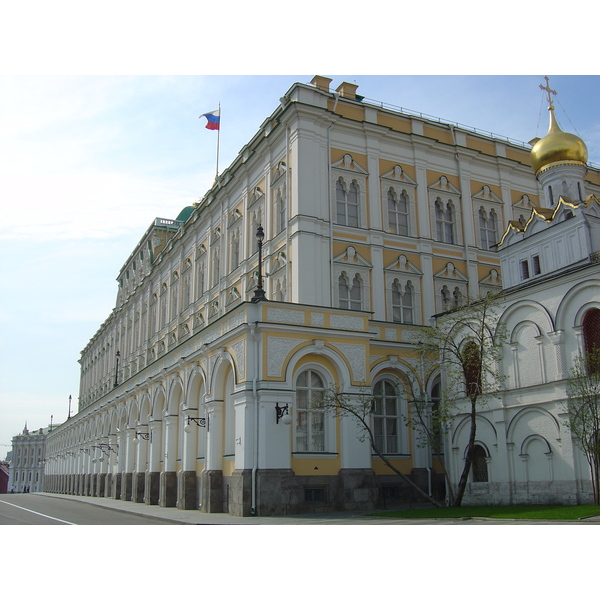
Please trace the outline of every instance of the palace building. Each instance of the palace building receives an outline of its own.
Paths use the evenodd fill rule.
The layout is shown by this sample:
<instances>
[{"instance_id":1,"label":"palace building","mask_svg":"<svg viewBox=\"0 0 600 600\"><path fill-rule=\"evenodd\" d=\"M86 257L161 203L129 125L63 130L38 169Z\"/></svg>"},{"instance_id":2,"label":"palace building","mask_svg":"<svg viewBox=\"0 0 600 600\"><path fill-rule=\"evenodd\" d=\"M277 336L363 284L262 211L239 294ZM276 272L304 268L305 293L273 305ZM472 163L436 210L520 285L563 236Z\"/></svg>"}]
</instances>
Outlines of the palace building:
<instances>
[{"instance_id":1,"label":"palace building","mask_svg":"<svg viewBox=\"0 0 600 600\"><path fill-rule=\"evenodd\" d=\"M440 394L440 373L424 375L413 344L429 319L473 297L506 288L513 304L506 318L515 329L505 363L511 374L503 405L489 408L480 442L489 481L474 481L464 501L513 502L517 496L532 500L546 475L561 482L552 488L559 501L577 502L586 500L586 473L564 427L543 437L562 418L556 406L573 352L598 308L598 229L588 229L599 220L600 171L586 164L585 144L573 135L560 150L545 137L533 147L415 114L358 96L357 85L343 82L334 91L329 78L316 76L310 84L295 84L198 204L184 208L175 219L155 218L119 272L116 306L82 352L78 413L48 435L44 491L89 495L242 516L372 508L406 500L406 487L372 451L356 421L313 409L311 395L334 388L350 395L372 390L380 397L373 414L373 428L380 450L399 469L438 499L445 494L439 467L406 424L410 401L405 387L410 380L434 402ZM456 474L465 444L459 423L446 442L446 462ZM549 443L553 458L549 460L541 438Z\"/></svg>"}]
</instances>

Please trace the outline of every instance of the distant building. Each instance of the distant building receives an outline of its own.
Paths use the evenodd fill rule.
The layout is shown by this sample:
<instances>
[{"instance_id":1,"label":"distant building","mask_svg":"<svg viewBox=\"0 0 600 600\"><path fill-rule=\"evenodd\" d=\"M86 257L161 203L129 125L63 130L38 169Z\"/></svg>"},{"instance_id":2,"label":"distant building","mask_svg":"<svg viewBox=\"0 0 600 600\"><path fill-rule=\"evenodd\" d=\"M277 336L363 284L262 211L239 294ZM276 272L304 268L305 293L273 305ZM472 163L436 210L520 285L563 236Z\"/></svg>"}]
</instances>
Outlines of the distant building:
<instances>
[{"instance_id":1,"label":"distant building","mask_svg":"<svg viewBox=\"0 0 600 600\"><path fill-rule=\"evenodd\" d=\"M7 493L10 474L9 473L10 466L8 462L2 461L0 463L0 494L4 494Z\"/></svg>"},{"instance_id":2,"label":"distant building","mask_svg":"<svg viewBox=\"0 0 600 600\"><path fill-rule=\"evenodd\" d=\"M26 423L22 433L13 437L12 460L10 464L10 477L8 483L8 491L17 493L42 491L46 453L46 441L50 428L42 428L33 431L29 431Z\"/></svg>"},{"instance_id":3,"label":"distant building","mask_svg":"<svg viewBox=\"0 0 600 600\"><path fill-rule=\"evenodd\" d=\"M397 468L433 494L442 498L445 484L438 464L407 427L411 381L433 404L440 395L440 371L423 372L413 342L432 316L464 303L464 298L502 289L504 275L496 246L511 223L535 231L527 220L547 207L547 182L532 169L531 146L373 101L357 94L357 85L344 82L333 91L330 78L315 77L310 84L294 84L203 198L173 219L155 218L120 269L116 305L82 352L78 413L48 435L47 491L118 498L123 500L244 516L368 508L408 499L405 486L371 450L355 421L315 410L310 398L332 387L349 394L376 393L372 423L378 447ZM600 172L577 156L579 203L592 194L600 195ZM538 339L527 332L527 349L545 353L558 337ZM447 451L458 466L463 442L459 432ZM521 448L528 420L522 419L511 447ZM550 390L555 371L546 368L543 383ZM575 488L574 474L563 471L567 481ZM514 348L518 354L524 342L517 336ZM492 460L494 441L484 459ZM527 366L523 378L535 373Z\"/></svg>"}]
</instances>

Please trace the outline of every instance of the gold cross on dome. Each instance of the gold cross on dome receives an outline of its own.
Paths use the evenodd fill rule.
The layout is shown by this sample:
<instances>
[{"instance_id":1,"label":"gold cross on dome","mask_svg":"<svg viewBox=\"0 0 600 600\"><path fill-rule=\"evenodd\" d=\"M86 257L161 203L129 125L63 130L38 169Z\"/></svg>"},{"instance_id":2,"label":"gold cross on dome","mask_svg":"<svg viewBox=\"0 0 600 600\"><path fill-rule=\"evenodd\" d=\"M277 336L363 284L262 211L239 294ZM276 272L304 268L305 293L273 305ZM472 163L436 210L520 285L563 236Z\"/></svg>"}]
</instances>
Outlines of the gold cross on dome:
<instances>
[{"instance_id":1,"label":"gold cross on dome","mask_svg":"<svg viewBox=\"0 0 600 600\"><path fill-rule=\"evenodd\" d=\"M548 76L545 76L544 78L546 82L546 86L539 85L540 89L541 89L547 92L547 99L550 106L553 106L553 101L551 95L551 94L556 95L557 93L556 91L551 89L549 85L549 80Z\"/></svg>"}]
</instances>

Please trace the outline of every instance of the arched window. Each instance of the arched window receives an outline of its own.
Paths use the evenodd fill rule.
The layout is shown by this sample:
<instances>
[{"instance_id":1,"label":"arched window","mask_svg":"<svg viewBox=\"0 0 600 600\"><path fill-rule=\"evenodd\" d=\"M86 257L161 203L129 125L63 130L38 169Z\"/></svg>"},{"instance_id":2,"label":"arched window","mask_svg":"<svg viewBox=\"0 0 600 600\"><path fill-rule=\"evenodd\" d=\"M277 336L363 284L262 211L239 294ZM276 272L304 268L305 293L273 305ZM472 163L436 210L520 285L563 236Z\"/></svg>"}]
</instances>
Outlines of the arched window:
<instances>
[{"instance_id":1,"label":"arched window","mask_svg":"<svg viewBox=\"0 0 600 600\"><path fill-rule=\"evenodd\" d=\"M454 308L457 308L463 305L463 297L462 293L458 287L454 288L453 297L454 301L453 299Z\"/></svg>"},{"instance_id":2,"label":"arched window","mask_svg":"<svg viewBox=\"0 0 600 600\"><path fill-rule=\"evenodd\" d=\"M592 373L596 373L600 372L600 309L592 308L585 313L582 324L585 356L588 372Z\"/></svg>"},{"instance_id":3,"label":"arched window","mask_svg":"<svg viewBox=\"0 0 600 600\"><path fill-rule=\"evenodd\" d=\"M479 395L482 389L481 354L479 346L473 341L469 341L465 345L462 352L462 365L465 382L467 396L471 397Z\"/></svg>"},{"instance_id":4,"label":"arched window","mask_svg":"<svg viewBox=\"0 0 600 600\"><path fill-rule=\"evenodd\" d=\"M437 241L454 244L454 210L452 205L449 201L445 208L440 198L438 198L435 204L436 230L437 234Z\"/></svg>"},{"instance_id":5,"label":"arched window","mask_svg":"<svg viewBox=\"0 0 600 600\"><path fill-rule=\"evenodd\" d=\"M442 311L447 311L451 309L452 305L450 296L450 292L447 287L447 286L444 285L441 291L442 307Z\"/></svg>"},{"instance_id":6,"label":"arched window","mask_svg":"<svg viewBox=\"0 0 600 600\"><path fill-rule=\"evenodd\" d=\"M355 310L362 310L362 283L358 275L354 276L351 288L345 273L342 273L338 279L339 291L339 304L340 308Z\"/></svg>"},{"instance_id":7,"label":"arched window","mask_svg":"<svg viewBox=\"0 0 600 600\"><path fill-rule=\"evenodd\" d=\"M388 205L388 215L389 225L392 232L401 235L409 235L408 222L408 197L406 192L404 189L398 198L393 188L390 188L387 195Z\"/></svg>"},{"instance_id":8,"label":"arched window","mask_svg":"<svg viewBox=\"0 0 600 600\"><path fill-rule=\"evenodd\" d=\"M230 254L231 270L235 270L239 266L240 260L240 235L239 231L234 231L231 237L230 248Z\"/></svg>"},{"instance_id":9,"label":"arched window","mask_svg":"<svg viewBox=\"0 0 600 600\"><path fill-rule=\"evenodd\" d=\"M277 234L284 230L286 225L286 214L285 191L285 187L283 194L281 189L277 189L276 204L276 215L275 213L276 222L275 233Z\"/></svg>"},{"instance_id":10,"label":"arched window","mask_svg":"<svg viewBox=\"0 0 600 600\"><path fill-rule=\"evenodd\" d=\"M396 279L392 285L392 317L394 322L413 324L414 320L414 289L411 282L408 281L403 292L402 286Z\"/></svg>"},{"instance_id":11,"label":"arched window","mask_svg":"<svg viewBox=\"0 0 600 600\"><path fill-rule=\"evenodd\" d=\"M497 241L497 217L493 209L488 215L482 206L479 212L479 220L481 243L482 248L487 250L491 249L493 245L495 245Z\"/></svg>"},{"instance_id":12,"label":"arched window","mask_svg":"<svg viewBox=\"0 0 600 600\"><path fill-rule=\"evenodd\" d=\"M336 197L337 219L337 224L355 227L359 227L359 188L354 180L347 190L344 182L341 177L336 183Z\"/></svg>"},{"instance_id":13,"label":"arched window","mask_svg":"<svg viewBox=\"0 0 600 600\"><path fill-rule=\"evenodd\" d=\"M431 420L430 424L431 436L431 441L433 445L433 450L435 454L443 454L443 446L442 423L440 412L441 400L442 400L441 391L441 381L438 376L431 389L430 402L431 400Z\"/></svg>"},{"instance_id":14,"label":"arched window","mask_svg":"<svg viewBox=\"0 0 600 600\"><path fill-rule=\"evenodd\" d=\"M476 444L473 449L472 472L472 478L473 482L488 482L488 474L487 457L485 449L480 445Z\"/></svg>"},{"instance_id":15,"label":"arched window","mask_svg":"<svg viewBox=\"0 0 600 600\"><path fill-rule=\"evenodd\" d=\"M396 388L392 382L388 380L382 380L375 384L373 392L374 396L373 405L373 429L375 444L376 448L383 454L395 454L400 452L399 427L399 421L400 415L398 398Z\"/></svg>"},{"instance_id":16,"label":"arched window","mask_svg":"<svg viewBox=\"0 0 600 600\"><path fill-rule=\"evenodd\" d=\"M295 411L296 423L295 432L296 452L324 452L326 448L325 410L315 409L312 405L313 399L324 392L324 385L322 377L315 370L309 369L300 373L296 380L296 407Z\"/></svg>"}]
</instances>

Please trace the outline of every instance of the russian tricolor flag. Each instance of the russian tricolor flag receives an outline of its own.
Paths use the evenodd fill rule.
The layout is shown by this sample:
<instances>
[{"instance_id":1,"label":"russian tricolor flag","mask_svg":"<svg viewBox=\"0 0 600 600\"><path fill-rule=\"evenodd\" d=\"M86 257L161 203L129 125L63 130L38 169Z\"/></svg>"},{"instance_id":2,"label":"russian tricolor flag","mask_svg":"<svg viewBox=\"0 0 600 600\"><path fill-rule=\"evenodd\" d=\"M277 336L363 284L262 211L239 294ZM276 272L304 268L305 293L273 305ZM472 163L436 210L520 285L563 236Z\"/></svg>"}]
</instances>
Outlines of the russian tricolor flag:
<instances>
[{"instance_id":1,"label":"russian tricolor flag","mask_svg":"<svg viewBox=\"0 0 600 600\"><path fill-rule=\"evenodd\" d=\"M205 117L207 118L206 128L212 130L220 130L220 110L216 110L211 112L200 115L200 118Z\"/></svg>"}]
</instances>

